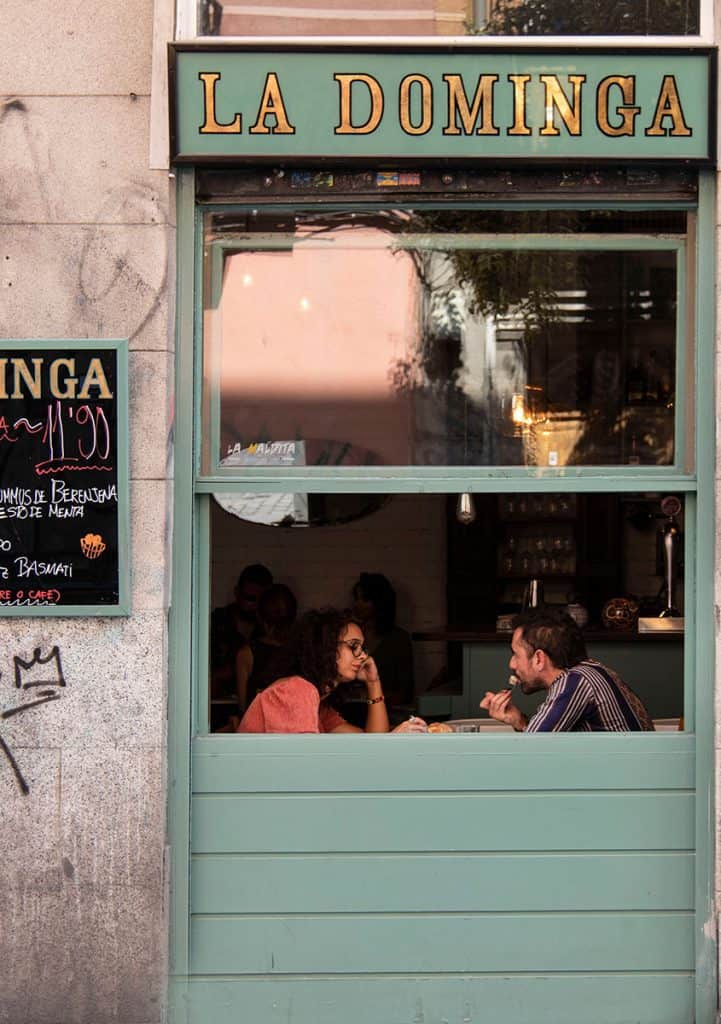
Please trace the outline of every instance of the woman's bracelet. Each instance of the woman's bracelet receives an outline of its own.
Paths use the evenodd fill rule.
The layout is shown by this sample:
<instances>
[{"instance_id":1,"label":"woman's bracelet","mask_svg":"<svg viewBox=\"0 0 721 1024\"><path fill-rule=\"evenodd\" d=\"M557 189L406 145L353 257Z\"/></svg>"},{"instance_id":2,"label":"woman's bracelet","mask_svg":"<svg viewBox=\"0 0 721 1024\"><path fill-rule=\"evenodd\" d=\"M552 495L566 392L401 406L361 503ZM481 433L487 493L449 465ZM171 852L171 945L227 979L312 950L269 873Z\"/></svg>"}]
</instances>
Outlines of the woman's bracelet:
<instances>
[{"instance_id":1,"label":"woman's bracelet","mask_svg":"<svg viewBox=\"0 0 721 1024\"><path fill-rule=\"evenodd\" d=\"M369 705L373 705L385 701L385 697L381 693L381 695L374 698L368 698L365 702Z\"/></svg>"}]
</instances>

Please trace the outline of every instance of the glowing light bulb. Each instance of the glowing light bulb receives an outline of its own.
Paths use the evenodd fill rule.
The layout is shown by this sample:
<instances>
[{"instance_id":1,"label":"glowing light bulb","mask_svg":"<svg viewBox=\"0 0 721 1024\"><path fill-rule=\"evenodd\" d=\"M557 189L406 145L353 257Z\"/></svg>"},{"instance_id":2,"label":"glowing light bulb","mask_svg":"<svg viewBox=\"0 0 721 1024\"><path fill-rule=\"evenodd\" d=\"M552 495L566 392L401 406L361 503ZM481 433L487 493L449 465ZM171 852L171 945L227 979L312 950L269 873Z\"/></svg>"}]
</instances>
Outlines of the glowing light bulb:
<instances>
[{"instance_id":1,"label":"glowing light bulb","mask_svg":"<svg viewBox=\"0 0 721 1024\"><path fill-rule=\"evenodd\" d=\"M514 424L522 426L532 423L532 418L526 411L524 396L520 393L512 394L511 403L511 418Z\"/></svg>"},{"instance_id":2,"label":"glowing light bulb","mask_svg":"<svg viewBox=\"0 0 721 1024\"><path fill-rule=\"evenodd\" d=\"M474 521L476 517L476 513L475 504L472 496L469 492L465 492L459 495L456 510L456 515L458 522L464 525L468 525Z\"/></svg>"}]
</instances>

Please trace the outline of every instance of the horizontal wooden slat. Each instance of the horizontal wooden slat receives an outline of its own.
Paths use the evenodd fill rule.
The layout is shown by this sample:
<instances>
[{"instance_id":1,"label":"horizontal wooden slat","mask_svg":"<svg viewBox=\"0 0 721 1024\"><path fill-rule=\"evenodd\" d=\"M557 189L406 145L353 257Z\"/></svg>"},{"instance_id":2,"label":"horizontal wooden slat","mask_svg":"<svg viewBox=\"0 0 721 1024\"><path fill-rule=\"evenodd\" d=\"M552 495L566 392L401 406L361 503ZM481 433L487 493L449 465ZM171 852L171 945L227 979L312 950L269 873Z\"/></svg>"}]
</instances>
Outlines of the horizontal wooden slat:
<instances>
[{"instance_id":1,"label":"horizontal wooden slat","mask_svg":"<svg viewBox=\"0 0 721 1024\"><path fill-rule=\"evenodd\" d=\"M334 1024L352 1019L353 1024L428 1024L447 1020L450 1024L500 1024L512 1020L514 1024L694 1024L694 977L684 974L625 974L476 977L419 977L415 972L413 977L313 978L286 979L270 976L264 979L220 980L196 980L190 987L184 979L171 983L169 994L173 1019L223 1024L287 1022L294 1024Z\"/></svg>"},{"instance_id":2,"label":"horizontal wooden slat","mask_svg":"<svg viewBox=\"0 0 721 1024\"><path fill-rule=\"evenodd\" d=\"M468 734L425 736L218 736L193 741L192 785L195 793L270 792L437 791L584 789L590 788L687 789L694 786L695 736L670 733L543 736L502 734Z\"/></svg>"},{"instance_id":3,"label":"horizontal wooden slat","mask_svg":"<svg viewBox=\"0 0 721 1024\"><path fill-rule=\"evenodd\" d=\"M477 794L314 796L195 796L192 808L192 852L284 852L443 851L664 850L693 848L694 793L592 793Z\"/></svg>"},{"instance_id":4,"label":"horizontal wooden slat","mask_svg":"<svg viewBox=\"0 0 721 1024\"><path fill-rule=\"evenodd\" d=\"M688 910L694 906L694 857L692 853L637 854L536 855L532 854L419 856L407 855L383 856L198 856L193 859L191 875L193 913L268 913L490 911Z\"/></svg>"},{"instance_id":5,"label":"horizontal wooden slat","mask_svg":"<svg viewBox=\"0 0 721 1024\"><path fill-rule=\"evenodd\" d=\"M693 966L693 914L651 914L556 915L433 915L393 916L243 917L214 916L191 919L191 963L194 974L262 974L450 972L554 972L644 970L691 970Z\"/></svg>"}]
</instances>

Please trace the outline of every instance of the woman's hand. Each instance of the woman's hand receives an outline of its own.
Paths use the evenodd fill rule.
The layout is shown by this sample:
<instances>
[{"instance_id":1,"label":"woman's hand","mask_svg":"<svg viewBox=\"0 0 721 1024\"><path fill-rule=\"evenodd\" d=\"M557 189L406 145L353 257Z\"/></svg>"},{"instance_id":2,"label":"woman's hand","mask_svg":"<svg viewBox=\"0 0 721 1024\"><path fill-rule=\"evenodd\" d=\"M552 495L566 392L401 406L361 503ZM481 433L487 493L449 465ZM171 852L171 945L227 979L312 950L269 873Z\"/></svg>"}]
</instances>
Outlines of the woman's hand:
<instances>
[{"instance_id":1,"label":"woman's hand","mask_svg":"<svg viewBox=\"0 0 721 1024\"><path fill-rule=\"evenodd\" d=\"M366 657L357 673L357 679L365 684L367 687L375 685L380 686L381 682L376 664L371 655Z\"/></svg>"},{"instance_id":2,"label":"woman's hand","mask_svg":"<svg viewBox=\"0 0 721 1024\"><path fill-rule=\"evenodd\" d=\"M423 719L416 716L412 716L390 731L396 733L428 733L428 728L427 724Z\"/></svg>"}]
</instances>

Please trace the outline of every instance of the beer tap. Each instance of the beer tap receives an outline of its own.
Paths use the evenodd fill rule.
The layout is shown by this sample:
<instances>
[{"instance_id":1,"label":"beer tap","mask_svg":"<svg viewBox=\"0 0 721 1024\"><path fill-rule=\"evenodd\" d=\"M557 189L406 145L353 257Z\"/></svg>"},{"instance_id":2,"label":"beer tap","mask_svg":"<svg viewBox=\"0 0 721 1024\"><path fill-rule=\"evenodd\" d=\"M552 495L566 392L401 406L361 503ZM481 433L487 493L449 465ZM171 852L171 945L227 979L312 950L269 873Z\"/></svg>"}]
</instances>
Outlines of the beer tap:
<instances>
[{"instance_id":1,"label":"beer tap","mask_svg":"<svg viewBox=\"0 0 721 1024\"><path fill-rule=\"evenodd\" d=\"M660 618L673 617L680 617L680 613L674 605L674 591L677 547L681 537L676 517L680 511L681 505L679 499L674 496L668 496L661 502L661 511L667 518L662 532L665 576L666 606L659 614Z\"/></svg>"}]
</instances>

